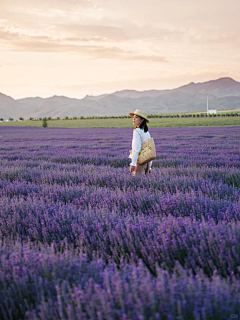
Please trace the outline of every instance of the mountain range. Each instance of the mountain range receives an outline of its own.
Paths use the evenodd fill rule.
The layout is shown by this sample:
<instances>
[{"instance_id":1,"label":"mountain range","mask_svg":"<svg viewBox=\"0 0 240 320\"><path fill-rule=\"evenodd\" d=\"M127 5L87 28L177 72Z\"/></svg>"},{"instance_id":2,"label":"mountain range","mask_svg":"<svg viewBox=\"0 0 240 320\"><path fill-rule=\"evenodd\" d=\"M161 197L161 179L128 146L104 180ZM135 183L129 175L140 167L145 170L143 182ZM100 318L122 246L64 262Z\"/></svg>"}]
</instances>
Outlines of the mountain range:
<instances>
[{"instance_id":1,"label":"mountain range","mask_svg":"<svg viewBox=\"0 0 240 320\"><path fill-rule=\"evenodd\" d=\"M228 109L236 109L240 108L240 83L228 77L201 83L196 83L192 82L188 84L174 89L160 90L147 90L143 91L129 90L116 91L110 94L104 94L97 96L87 96L82 99L69 98L64 96L55 96L48 98L42 98L38 97L32 98L15 99L0 92L0 118L7 119L10 117L14 119L21 117L26 119L30 117L36 118L43 117L85 116L126 115L130 112L138 108L143 110L149 114L153 114L185 112L206 111L207 99L208 94L209 109L215 109L219 110Z\"/></svg>"}]
</instances>

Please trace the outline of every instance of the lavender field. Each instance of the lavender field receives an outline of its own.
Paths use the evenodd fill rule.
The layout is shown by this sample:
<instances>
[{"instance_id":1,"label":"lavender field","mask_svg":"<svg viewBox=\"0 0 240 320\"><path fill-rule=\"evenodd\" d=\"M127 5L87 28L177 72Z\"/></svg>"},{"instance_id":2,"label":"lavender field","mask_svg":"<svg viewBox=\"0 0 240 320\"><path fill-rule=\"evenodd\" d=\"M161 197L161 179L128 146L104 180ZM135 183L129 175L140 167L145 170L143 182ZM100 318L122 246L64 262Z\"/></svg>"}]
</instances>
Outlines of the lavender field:
<instances>
[{"instance_id":1,"label":"lavender field","mask_svg":"<svg viewBox=\"0 0 240 320\"><path fill-rule=\"evenodd\" d=\"M0 319L50 320L55 319L128 320L183 319L192 320L240 318L240 127L196 128L150 128L150 132L156 143L157 158L153 163L152 175L133 178L129 172L129 149L131 149L132 129L85 129L0 127Z\"/></svg>"}]
</instances>

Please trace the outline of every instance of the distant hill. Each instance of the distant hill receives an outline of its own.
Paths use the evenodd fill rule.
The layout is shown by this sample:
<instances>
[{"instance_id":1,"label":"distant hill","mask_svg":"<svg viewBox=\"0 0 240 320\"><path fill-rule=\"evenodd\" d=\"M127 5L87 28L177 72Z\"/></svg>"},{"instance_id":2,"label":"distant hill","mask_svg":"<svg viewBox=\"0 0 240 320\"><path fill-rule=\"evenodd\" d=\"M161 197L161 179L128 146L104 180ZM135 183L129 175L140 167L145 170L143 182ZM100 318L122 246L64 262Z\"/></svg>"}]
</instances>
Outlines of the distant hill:
<instances>
[{"instance_id":1,"label":"distant hill","mask_svg":"<svg viewBox=\"0 0 240 320\"><path fill-rule=\"evenodd\" d=\"M149 114L165 113L190 112L206 110L206 95L208 95L209 104L209 108L219 110L240 108L240 83L230 78L220 78L220 79L199 83L190 83L181 87L169 90L147 90L143 91L129 90L118 91L110 94L104 94L97 96L87 96L82 99L69 98L64 96L54 96L46 99L38 97L34 98L26 98L16 100L6 95L0 93L0 118L8 119L10 117L17 119L20 117L27 118L31 117L35 118L44 117L84 116L119 115L124 115L137 108L145 110Z\"/></svg>"},{"instance_id":2,"label":"distant hill","mask_svg":"<svg viewBox=\"0 0 240 320\"><path fill-rule=\"evenodd\" d=\"M188 84L174 89L158 90L148 90L142 91L130 90L126 90L118 91L112 94L120 97L139 98L144 96L153 97L158 97L166 93L175 91L179 91L187 93L194 93L211 94L217 97L234 96L240 96L240 83L228 77L224 77L226 78L222 78L201 83L196 83L192 82ZM95 96L94 99L102 98L102 97L107 95L101 95L99 96ZM92 99L92 96L87 96L87 98Z\"/></svg>"},{"instance_id":3,"label":"distant hill","mask_svg":"<svg viewBox=\"0 0 240 320\"><path fill-rule=\"evenodd\" d=\"M236 96L240 96L240 82L238 82L228 77L224 77L226 78L222 78L201 83L196 83L192 82L189 84L178 88L174 90L176 90L188 93L196 93L196 92L204 94L211 94L216 96L217 97Z\"/></svg>"}]
</instances>

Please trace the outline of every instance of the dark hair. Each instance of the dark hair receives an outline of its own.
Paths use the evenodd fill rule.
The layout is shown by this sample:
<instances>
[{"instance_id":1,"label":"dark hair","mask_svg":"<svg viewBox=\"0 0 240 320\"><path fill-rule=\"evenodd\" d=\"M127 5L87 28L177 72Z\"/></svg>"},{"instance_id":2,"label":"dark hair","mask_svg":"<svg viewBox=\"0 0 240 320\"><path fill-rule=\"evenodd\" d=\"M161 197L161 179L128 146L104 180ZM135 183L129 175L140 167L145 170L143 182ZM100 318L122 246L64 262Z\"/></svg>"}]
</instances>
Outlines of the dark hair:
<instances>
[{"instance_id":1,"label":"dark hair","mask_svg":"<svg viewBox=\"0 0 240 320\"><path fill-rule=\"evenodd\" d=\"M144 129L144 132L148 132L148 128L146 119L145 119L141 117L140 118L144 120L139 127L140 129Z\"/></svg>"}]
</instances>

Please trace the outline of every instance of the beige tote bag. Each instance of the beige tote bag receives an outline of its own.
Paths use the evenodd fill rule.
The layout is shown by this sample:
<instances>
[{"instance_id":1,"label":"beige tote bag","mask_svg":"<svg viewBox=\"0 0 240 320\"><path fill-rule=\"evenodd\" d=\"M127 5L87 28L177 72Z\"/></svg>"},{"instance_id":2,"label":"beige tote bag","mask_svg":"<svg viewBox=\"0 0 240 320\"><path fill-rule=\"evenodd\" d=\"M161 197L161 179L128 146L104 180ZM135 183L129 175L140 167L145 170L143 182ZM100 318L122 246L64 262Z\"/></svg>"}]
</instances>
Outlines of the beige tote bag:
<instances>
[{"instance_id":1,"label":"beige tote bag","mask_svg":"<svg viewBox=\"0 0 240 320\"><path fill-rule=\"evenodd\" d=\"M156 157L156 150L154 140L155 139L151 138L142 143L141 149L139 153L137 162L140 164L144 164L150 161L155 159Z\"/></svg>"},{"instance_id":2,"label":"beige tote bag","mask_svg":"<svg viewBox=\"0 0 240 320\"><path fill-rule=\"evenodd\" d=\"M140 152L139 153L137 162L140 164L144 164L155 159L156 157L156 150L154 140L155 139L151 138L142 143ZM141 133L140 134L143 141L143 137ZM130 150L131 155L132 154L132 150Z\"/></svg>"}]
</instances>

